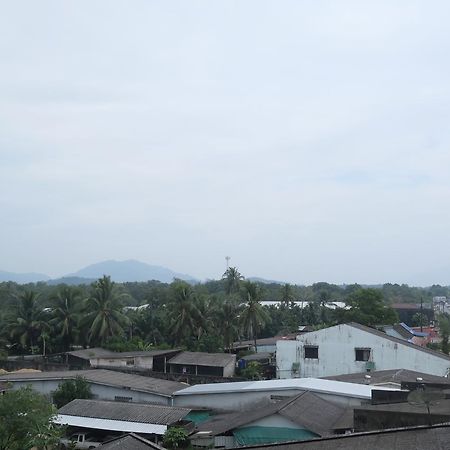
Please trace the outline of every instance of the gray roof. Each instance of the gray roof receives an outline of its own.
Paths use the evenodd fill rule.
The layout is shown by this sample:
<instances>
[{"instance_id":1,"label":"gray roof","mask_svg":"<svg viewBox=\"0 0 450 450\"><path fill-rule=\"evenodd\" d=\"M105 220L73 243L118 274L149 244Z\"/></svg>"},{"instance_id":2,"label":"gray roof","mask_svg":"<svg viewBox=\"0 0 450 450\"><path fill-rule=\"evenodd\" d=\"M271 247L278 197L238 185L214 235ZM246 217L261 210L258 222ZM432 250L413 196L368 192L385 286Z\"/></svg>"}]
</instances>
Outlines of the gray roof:
<instances>
[{"instance_id":1,"label":"gray roof","mask_svg":"<svg viewBox=\"0 0 450 450\"><path fill-rule=\"evenodd\" d=\"M150 449L159 450L164 450L162 447L137 435L133 433L113 439L106 442L101 445L100 448L106 450L146 450Z\"/></svg>"},{"instance_id":2,"label":"gray roof","mask_svg":"<svg viewBox=\"0 0 450 450\"><path fill-rule=\"evenodd\" d=\"M124 403L113 401L105 401L93 400L77 399L72 401L58 410L59 414L74 416L133 422L165 425L169 425L177 422L185 417L191 410L186 408L134 403Z\"/></svg>"},{"instance_id":3,"label":"gray roof","mask_svg":"<svg viewBox=\"0 0 450 450\"><path fill-rule=\"evenodd\" d=\"M140 351L120 352L116 352L98 347L94 348L91 348L67 352L69 355L83 359L89 360L91 359L100 358L117 359L131 357L151 357L168 354L179 352L180 351L176 349L164 350Z\"/></svg>"},{"instance_id":4,"label":"gray roof","mask_svg":"<svg viewBox=\"0 0 450 450\"><path fill-rule=\"evenodd\" d=\"M394 369L390 370L386 370L374 371L369 373L363 372L325 377L322 378L326 379L347 382L361 384L367 384L368 380L365 376L370 375L369 385L385 383L396 383L400 384L403 382L416 382L418 378L422 378L425 383L431 383L450 384L450 380L449 378L432 375L405 369Z\"/></svg>"},{"instance_id":5,"label":"gray roof","mask_svg":"<svg viewBox=\"0 0 450 450\"><path fill-rule=\"evenodd\" d=\"M360 330L370 333L374 335L391 341L399 344L413 348L418 351L424 352L443 359L450 361L450 356L443 353L413 344L405 340L391 336L390 336L383 332L370 327L369 327L353 322L345 324L347 325Z\"/></svg>"},{"instance_id":6,"label":"gray roof","mask_svg":"<svg viewBox=\"0 0 450 450\"><path fill-rule=\"evenodd\" d=\"M186 388L186 384L172 381L119 372L110 370L98 369L92 369L90 370L62 371L44 372L11 373L11 374L0 375L0 381L8 381L12 382L17 381L50 380L58 380L73 379L77 376L81 376L91 383L124 388L128 388L132 391L151 393L167 396L171 396L176 391Z\"/></svg>"},{"instance_id":7,"label":"gray roof","mask_svg":"<svg viewBox=\"0 0 450 450\"><path fill-rule=\"evenodd\" d=\"M424 426L391 430L362 433L358 433L336 437L318 439L307 441L264 445L248 447L240 447L240 449L248 448L254 450L260 449L269 450L350 450L348 449L360 450L446 450L450 449L450 425L439 425L430 427Z\"/></svg>"},{"instance_id":8,"label":"gray roof","mask_svg":"<svg viewBox=\"0 0 450 450\"><path fill-rule=\"evenodd\" d=\"M215 435L219 435L261 419L267 417L278 414L303 427L319 435L323 436L331 433L334 428L334 424L342 418L345 412L345 408L325 400L318 396L310 392L304 392L296 396L290 397L282 401L267 403L267 402L254 406L251 411L213 416L211 420L201 423L198 427L198 431L208 431ZM353 428L353 420L350 420L347 426L340 425L339 428Z\"/></svg>"},{"instance_id":9,"label":"gray roof","mask_svg":"<svg viewBox=\"0 0 450 450\"><path fill-rule=\"evenodd\" d=\"M231 363L234 363L237 355L225 353L215 353L193 352L181 352L170 360L167 364L177 364L192 365L205 366L224 367Z\"/></svg>"}]
</instances>

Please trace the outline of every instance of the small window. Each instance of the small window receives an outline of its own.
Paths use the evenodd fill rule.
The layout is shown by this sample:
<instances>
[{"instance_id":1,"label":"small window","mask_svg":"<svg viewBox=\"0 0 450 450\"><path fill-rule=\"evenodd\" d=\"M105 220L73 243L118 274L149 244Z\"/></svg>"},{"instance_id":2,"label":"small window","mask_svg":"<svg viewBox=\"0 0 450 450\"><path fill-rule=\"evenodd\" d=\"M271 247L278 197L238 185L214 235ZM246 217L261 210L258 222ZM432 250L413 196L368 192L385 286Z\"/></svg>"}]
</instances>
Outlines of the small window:
<instances>
[{"instance_id":1,"label":"small window","mask_svg":"<svg viewBox=\"0 0 450 450\"><path fill-rule=\"evenodd\" d=\"M362 361L366 362L370 360L371 350L370 348L355 348L355 360L358 361Z\"/></svg>"},{"instance_id":2,"label":"small window","mask_svg":"<svg viewBox=\"0 0 450 450\"><path fill-rule=\"evenodd\" d=\"M122 402L132 402L133 398L132 397L120 396L115 396L115 401Z\"/></svg>"},{"instance_id":3,"label":"small window","mask_svg":"<svg viewBox=\"0 0 450 450\"><path fill-rule=\"evenodd\" d=\"M305 359L318 359L318 346L305 346L304 349L304 355Z\"/></svg>"}]
</instances>

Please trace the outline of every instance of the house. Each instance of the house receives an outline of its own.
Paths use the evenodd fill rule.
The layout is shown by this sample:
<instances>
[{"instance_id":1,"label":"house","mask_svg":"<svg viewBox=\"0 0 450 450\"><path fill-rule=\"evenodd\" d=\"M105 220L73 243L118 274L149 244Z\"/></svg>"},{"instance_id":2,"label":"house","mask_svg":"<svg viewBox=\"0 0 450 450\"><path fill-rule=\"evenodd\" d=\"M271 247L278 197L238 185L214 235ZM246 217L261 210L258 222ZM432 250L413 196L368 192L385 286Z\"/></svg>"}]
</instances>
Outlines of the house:
<instances>
[{"instance_id":1,"label":"house","mask_svg":"<svg viewBox=\"0 0 450 450\"><path fill-rule=\"evenodd\" d=\"M171 403L172 394L176 391L185 388L186 384L177 382L101 369L90 370L20 373L13 373L0 375L0 382L9 382L14 390L26 386L30 386L38 392L50 397L63 380L72 380L79 376L83 377L89 384L94 398L102 400L113 400L135 402L147 402L167 405Z\"/></svg>"},{"instance_id":2,"label":"house","mask_svg":"<svg viewBox=\"0 0 450 450\"><path fill-rule=\"evenodd\" d=\"M351 449L372 450L441 450L448 450L450 447L450 424L445 424L436 426L422 426L372 432L358 433L335 437L329 437L300 442L291 442L269 445L264 445L248 447L241 447L241 449L256 450L347 450Z\"/></svg>"},{"instance_id":3,"label":"house","mask_svg":"<svg viewBox=\"0 0 450 450\"><path fill-rule=\"evenodd\" d=\"M181 351L177 349L165 350L139 351L123 352L115 352L102 348L96 347L91 348L67 352L66 357L68 363L71 367L82 368L95 367L108 368L122 368L150 370L160 372L166 372L168 360Z\"/></svg>"},{"instance_id":4,"label":"house","mask_svg":"<svg viewBox=\"0 0 450 450\"><path fill-rule=\"evenodd\" d=\"M426 346L431 340L430 334L426 331L421 331L415 328L409 326L403 322L396 324L383 326L382 329L385 333L391 336L406 340L414 344L421 346Z\"/></svg>"},{"instance_id":5,"label":"house","mask_svg":"<svg viewBox=\"0 0 450 450\"><path fill-rule=\"evenodd\" d=\"M312 378L296 378L292 379L283 379L259 381L234 382L224 383L199 384L174 392L173 397L174 406L209 409L219 411L237 411L248 410L264 401L268 404L273 397L282 398L297 395L306 391L310 391L325 400L344 406L355 406L371 402L372 396L372 391L381 389L375 386L361 385L337 381ZM396 387L382 389L395 392L400 390Z\"/></svg>"},{"instance_id":6,"label":"house","mask_svg":"<svg viewBox=\"0 0 450 450\"><path fill-rule=\"evenodd\" d=\"M336 375L402 368L446 377L450 372L450 356L427 348L417 346L405 340L394 337L369 327L354 323L349 323L335 326L309 333L298 337L296 341L277 341L277 377L285 379L299 377L326 377Z\"/></svg>"},{"instance_id":7,"label":"house","mask_svg":"<svg viewBox=\"0 0 450 450\"><path fill-rule=\"evenodd\" d=\"M429 323L434 320L434 312L433 305L428 303L419 304L411 303L395 303L390 306L397 312L400 322L404 322L412 326L414 321L413 319L414 315L418 314L422 314L426 316Z\"/></svg>"},{"instance_id":8,"label":"house","mask_svg":"<svg viewBox=\"0 0 450 450\"><path fill-rule=\"evenodd\" d=\"M87 431L98 430L112 432L138 433L150 436L154 439L163 436L169 426L185 426L191 423L183 419L190 413L190 409L158 405L92 400L76 399L59 409L54 421L55 423Z\"/></svg>"},{"instance_id":9,"label":"house","mask_svg":"<svg viewBox=\"0 0 450 450\"><path fill-rule=\"evenodd\" d=\"M100 447L103 450L150 450L148 449L157 450L166 450L159 445L144 438L134 433L130 433L125 435L112 439L102 444Z\"/></svg>"},{"instance_id":10,"label":"house","mask_svg":"<svg viewBox=\"0 0 450 450\"><path fill-rule=\"evenodd\" d=\"M198 447L219 447L232 448L244 445L279 442L291 440L302 440L334 434L336 423L341 422L337 427L343 427L341 419L345 414L345 408L325 400L311 392L304 392L292 397L288 397L283 400L272 400L269 404L263 403L247 411L217 415L199 425L190 439L193 446ZM353 421L351 416L351 421L338 431L343 432L353 428Z\"/></svg>"},{"instance_id":11,"label":"house","mask_svg":"<svg viewBox=\"0 0 450 450\"><path fill-rule=\"evenodd\" d=\"M200 375L220 377L230 377L234 376L236 361L236 355L225 353L186 352L179 353L175 356L167 363L171 374L183 374Z\"/></svg>"}]
</instances>

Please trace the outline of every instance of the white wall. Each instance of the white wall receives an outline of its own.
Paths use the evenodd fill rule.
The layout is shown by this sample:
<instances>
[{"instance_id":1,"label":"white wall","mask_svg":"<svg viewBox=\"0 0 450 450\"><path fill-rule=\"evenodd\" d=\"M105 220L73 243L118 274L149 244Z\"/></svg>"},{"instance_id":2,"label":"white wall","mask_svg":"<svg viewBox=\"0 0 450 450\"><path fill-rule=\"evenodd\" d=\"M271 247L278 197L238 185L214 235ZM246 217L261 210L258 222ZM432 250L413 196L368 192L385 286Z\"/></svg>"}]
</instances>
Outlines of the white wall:
<instances>
[{"instance_id":1,"label":"white wall","mask_svg":"<svg viewBox=\"0 0 450 450\"><path fill-rule=\"evenodd\" d=\"M366 372L366 362L360 361L355 361L355 348L372 348L371 359L375 364L374 370L401 369L408 369L444 377L450 367L450 360L420 350L420 346L416 348L384 338L348 325L344 324L299 336L296 341L277 341L277 378L314 377L319 377L361 372ZM318 354L318 359L304 359L304 345L315 345L319 347ZM292 371L292 363L299 363L299 370L297 374Z\"/></svg>"}]
</instances>

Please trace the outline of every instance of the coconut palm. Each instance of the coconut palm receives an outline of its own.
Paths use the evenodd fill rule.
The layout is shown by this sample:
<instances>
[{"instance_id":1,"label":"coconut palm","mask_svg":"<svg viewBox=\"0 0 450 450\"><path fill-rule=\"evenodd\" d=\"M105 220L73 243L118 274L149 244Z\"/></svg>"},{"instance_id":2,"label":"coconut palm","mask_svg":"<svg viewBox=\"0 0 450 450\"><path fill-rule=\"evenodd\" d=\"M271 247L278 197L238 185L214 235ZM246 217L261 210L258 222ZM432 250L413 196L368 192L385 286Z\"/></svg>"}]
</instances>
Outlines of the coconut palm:
<instances>
[{"instance_id":1,"label":"coconut palm","mask_svg":"<svg viewBox=\"0 0 450 450\"><path fill-rule=\"evenodd\" d=\"M239 292L240 287L241 283L244 278L239 272L236 267L229 267L225 272L222 277L225 284L225 291L227 295L231 295Z\"/></svg>"},{"instance_id":2,"label":"coconut palm","mask_svg":"<svg viewBox=\"0 0 450 450\"><path fill-rule=\"evenodd\" d=\"M187 282L177 281L171 287L171 295L167 306L170 323L173 335L173 340L176 345L181 343L192 336L197 335L198 331L198 326L203 318L197 304L197 299L191 286Z\"/></svg>"},{"instance_id":3,"label":"coconut palm","mask_svg":"<svg viewBox=\"0 0 450 450\"><path fill-rule=\"evenodd\" d=\"M239 336L239 320L240 306L235 302L229 300L224 302L221 306L216 312L216 322L219 330L222 337L224 349L228 349L231 353L233 343Z\"/></svg>"},{"instance_id":4,"label":"coconut palm","mask_svg":"<svg viewBox=\"0 0 450 450\"><path fill-rule=\"evenodd\" d=\"M79 290L73 287L65 286L59 290L53 299L52 317L50 323L57 331L62 342L62 346L64 351L70 350L71 345L75 342L79 327L80 312L82 304L81 294Z\"/></svg>"},{"instance_id":5,"label":"coconut palm","mask_svg":"<svg viewBox=\"0 0 450 450\"><path fill-rule=\"evenodd\" d=\"M85 302L87 313L85 317L85 321L89 326L88 335L89 343L97 343L104 345L107 339L110 337L124 334L124 327L128 326L129 320L123 312L123 306L122 302L126 295L119 293L114 282L112 282L109 276L104 276L94 284L94 290L92 294Z\"/></svg>"},{"instance_id":6,"label":"coconut palm","mask_svg":"<svg viewBox=\"0 0 450 450\"><path fill-rule=\"evenodd\" d=\"M10 336L18 340L23 348L34 353L38 340L43 330L48 330L49 326L45 320L44 313L38 302L39 294L32 291L26 291L17 297L17 311L15 317L9 326Z\"/></svg>"},{"instance_id":7,"label":"coconut palm","mask_svg":"<svg viewBox=\"0 0 450 450\"><path fill-rule=\"evenodd\" d=\"M242 297L244 301L243 309L240 318L241 325L244 332L245 333L254 340L255 351L257 351L257 346L256 342L258 333L270 320L270 316L260 302L262 295L261 288L255 283L248 281L244 283L242 291Z\"/></svg>"}]
</instances>

